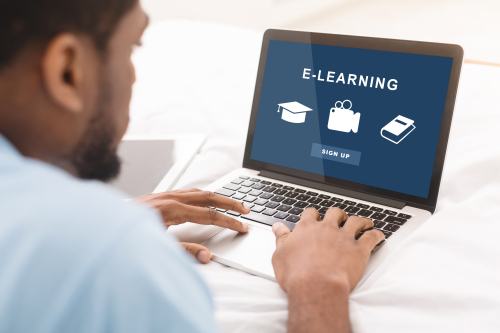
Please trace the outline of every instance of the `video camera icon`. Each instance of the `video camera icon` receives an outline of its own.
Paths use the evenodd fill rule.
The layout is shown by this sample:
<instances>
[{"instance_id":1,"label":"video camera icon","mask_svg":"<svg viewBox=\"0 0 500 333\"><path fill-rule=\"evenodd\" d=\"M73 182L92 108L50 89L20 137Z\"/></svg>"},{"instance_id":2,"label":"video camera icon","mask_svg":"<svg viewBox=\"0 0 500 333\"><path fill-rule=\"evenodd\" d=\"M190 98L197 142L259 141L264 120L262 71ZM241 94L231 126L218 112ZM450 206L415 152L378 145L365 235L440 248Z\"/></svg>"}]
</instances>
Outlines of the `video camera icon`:
<instances>
[{"instance_id":1,"label":"video camera icon","mask_svg":"<svg viewBox=\"0 0 500 333\"><path fill-rule=\"evenodd\" d=\"M358 131L360 119L360 113L355 113L351 109L353 103L349 100L344 100L343 102L337 101L334 108L331 108L329 118L328 125L328 129L338 131L349 133L351 130L355 133L359 132ZM350 106L346 109L344 105L348 102Z\"/></svg>"}]
</instances>

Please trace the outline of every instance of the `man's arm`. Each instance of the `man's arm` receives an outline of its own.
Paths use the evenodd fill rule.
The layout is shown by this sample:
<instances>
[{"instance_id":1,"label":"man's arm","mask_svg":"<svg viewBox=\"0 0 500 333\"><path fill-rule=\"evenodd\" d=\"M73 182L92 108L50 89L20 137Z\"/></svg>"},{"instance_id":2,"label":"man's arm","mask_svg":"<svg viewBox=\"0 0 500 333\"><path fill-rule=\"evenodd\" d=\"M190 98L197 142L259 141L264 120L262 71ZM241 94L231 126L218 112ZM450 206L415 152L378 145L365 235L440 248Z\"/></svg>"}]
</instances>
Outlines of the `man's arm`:
<instances>
[{"instance_id":1,"label":"man's arm","mask_svg":"<svg viewBox=\"0 0 500 333\"><path fill-rule=\"evenodd\" d=\"M345 212L337 208L332 208L327 211L323 221L319 221L319 213L314 209L309 208L304 211L292 234L285 225L278 223L273 226L273 230L276 236L277 248L273 258L273 264L277 280L280 285L289 295L289 309L288 332L350 332L348 302L350 293L360 280L371 252L376 245L384 239L383 233L376 230L366 231L357 241L355 237L360 231L369 229L373 227L373 221L358 217L348 217ZM345 221L343 228L338 227Z\"/></svg>"}]
</instances>

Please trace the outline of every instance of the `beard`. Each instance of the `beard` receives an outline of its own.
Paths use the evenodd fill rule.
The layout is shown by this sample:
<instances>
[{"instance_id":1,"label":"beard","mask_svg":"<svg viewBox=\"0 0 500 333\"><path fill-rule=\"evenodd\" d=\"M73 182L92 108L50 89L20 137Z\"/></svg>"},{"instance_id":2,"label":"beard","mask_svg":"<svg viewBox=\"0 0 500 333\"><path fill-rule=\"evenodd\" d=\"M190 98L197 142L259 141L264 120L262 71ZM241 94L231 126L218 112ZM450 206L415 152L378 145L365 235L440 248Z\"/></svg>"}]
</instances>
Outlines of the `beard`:
<instances>
[{"instance_id":1,"label":"beard","mask_svg":"<svg viewBox=\"0 0 500 333\"><path fill-rule=\"evenodd\" d=\"M117 154L117 147L111 147L115 139L116 131L110 118L111 104L112 99L110 85L106 83L102 83L100 88L101 94L97 106L98 112L90 121L86 131L69 156L69 160L76 171L78 177L82 179L97 180L106 182L112 180L117 177L120 172L121 166L121 161Z\"/></svg>"}]
</instances>

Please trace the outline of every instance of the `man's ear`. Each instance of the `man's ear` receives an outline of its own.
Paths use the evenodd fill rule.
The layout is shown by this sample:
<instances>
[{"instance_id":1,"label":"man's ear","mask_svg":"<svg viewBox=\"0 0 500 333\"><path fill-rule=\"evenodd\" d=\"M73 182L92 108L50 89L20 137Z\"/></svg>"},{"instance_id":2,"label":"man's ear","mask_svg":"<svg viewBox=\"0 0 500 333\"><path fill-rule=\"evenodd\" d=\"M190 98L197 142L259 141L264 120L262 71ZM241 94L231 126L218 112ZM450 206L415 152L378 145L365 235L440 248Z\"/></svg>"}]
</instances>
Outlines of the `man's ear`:
<instances>
[{"instance_id":1,"label":"man's ear","mask_svg":"<svg viewBox=\"0 0 500 333\"><path fill-rule=\"evenodd\" d=\"M81 113L84 107L83 91L84 69L85 64L84 59L85 46L82 41L75 35L69 33L65 33L57 36L51 40L44 53L42 61L42 79L48 93L55 103L59 104L64 109L73 113Z\"/></svg>"}]
</instances>

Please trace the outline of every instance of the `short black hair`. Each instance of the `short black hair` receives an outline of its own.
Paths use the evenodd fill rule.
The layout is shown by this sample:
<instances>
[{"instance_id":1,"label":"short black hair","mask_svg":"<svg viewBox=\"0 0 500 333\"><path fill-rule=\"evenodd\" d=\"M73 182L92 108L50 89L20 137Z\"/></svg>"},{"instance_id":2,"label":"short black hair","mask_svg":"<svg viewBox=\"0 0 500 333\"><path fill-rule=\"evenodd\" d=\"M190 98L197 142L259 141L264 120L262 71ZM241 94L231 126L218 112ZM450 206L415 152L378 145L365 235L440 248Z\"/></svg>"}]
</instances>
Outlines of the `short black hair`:
<instances>
[{"instance_id":1,"label":"short black hair","mask_svg":"<svg viewBox=\"0 0 500 333\"><path fill-rule=\"evenodd\" d=\"M60 33L69 32L88 35L93 41L99 51L105 52L108 42L121 18L136 5L138 0L0 0L0 69L11 62L14 58L28 43L33 42L47 43Z\"/></svg>"}]
</instances>

